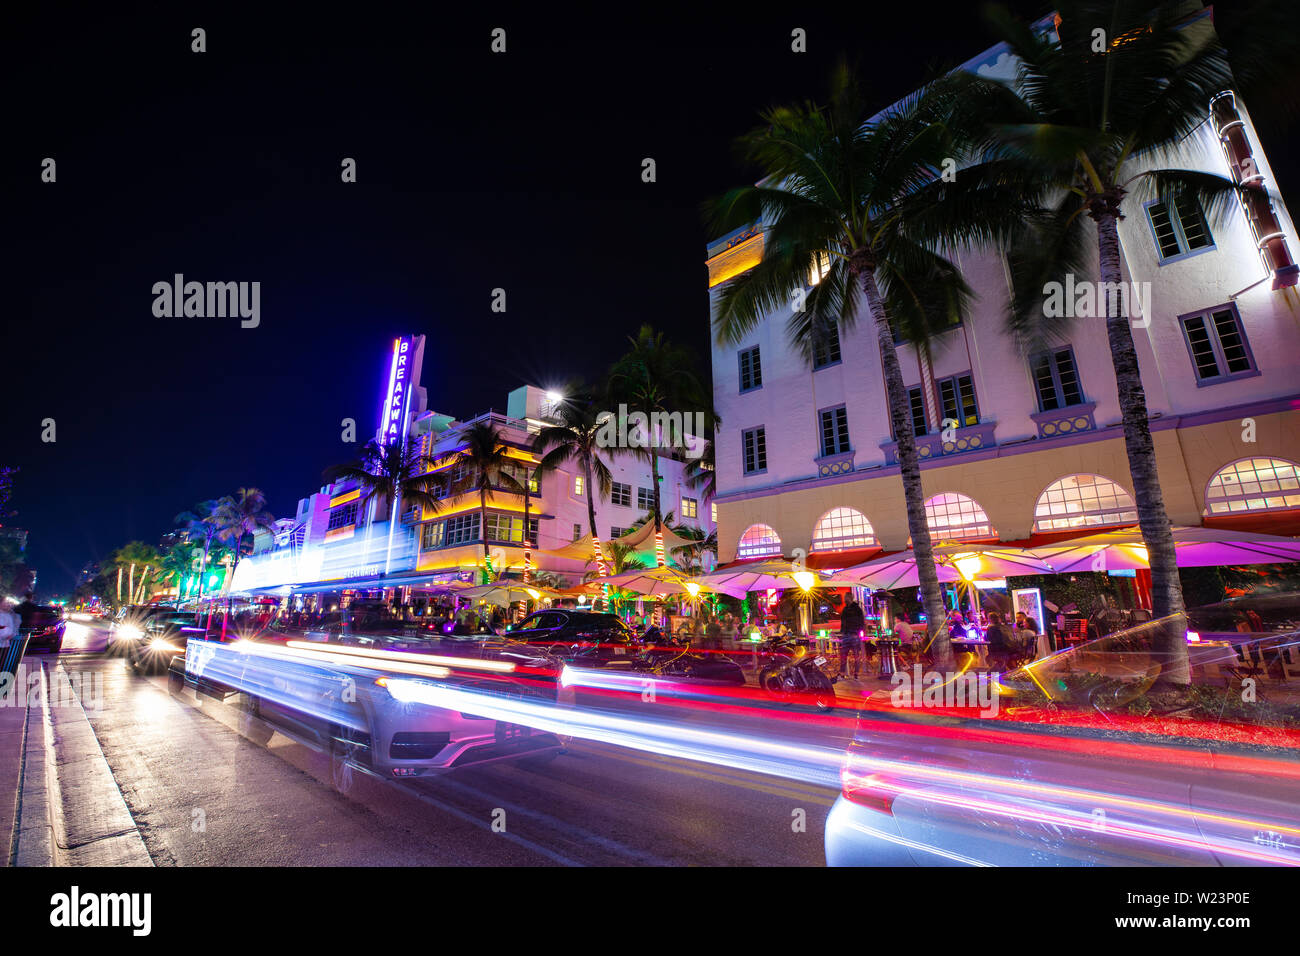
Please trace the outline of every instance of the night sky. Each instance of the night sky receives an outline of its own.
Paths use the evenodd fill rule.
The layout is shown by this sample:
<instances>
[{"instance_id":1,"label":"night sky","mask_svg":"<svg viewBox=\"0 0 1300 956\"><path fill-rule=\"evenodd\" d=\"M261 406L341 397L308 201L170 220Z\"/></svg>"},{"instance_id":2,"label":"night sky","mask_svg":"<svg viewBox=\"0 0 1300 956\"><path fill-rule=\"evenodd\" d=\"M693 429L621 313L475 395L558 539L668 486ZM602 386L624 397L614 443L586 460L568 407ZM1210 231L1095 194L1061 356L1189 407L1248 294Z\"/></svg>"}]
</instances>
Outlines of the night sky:
<instances>
[{"instance_id":1,"label":"night sky","mask_svg":"<svg viewBox=\"0 0 1300 956\"><path fill-rule=\"evenodd\" d=\"M7 523L29 528L29 562L39 570L42 596L69 590L80 567L134 538L156 543L179 510L248 485L262 487L277 518L322 484L320 470L356 452L341 441L341 418L355 417L362 441L373 431L387 351L398 334L427 334L424 381L432 408L463 418L503 407L511 388L599 374L649 321L709 360L702 200L753 177L736 162L731 145L766 105L825 97L831 66L842 55L859 64L870 98L882 107L915 88L932 65L960 63L990 45L976 4L927 5L795 7L781 17L739 4L714 13L649 4L594 6L609 16L464 5L472 14L375 13L365 4L241 15L219 6L76 9L47 5L6 17L9 267L3 372L4 444L0 463L21 467ZM177 273L197 281L261 281L261 325L243 330L237 318L154 318L152 285ZM1261 118L1255 116L1283 186L1297 180ZM808 53L790 52L792 28L808 30ZM490 53L491 29L507 30L507 54ZM342 158L357 160L358 183L340 182ZM207 53L190 52L192 28L207 29ZM41 160L57 161L57 184L40 183ZM656 159L658 182L641 182L642 158ZM492 288L507 292L507 313L490 312ZM1045 2L1012 5L1030 19L1050 9ZM46 418L56 420L56 442L40 441Z\"/></svg>"}]
</instances>

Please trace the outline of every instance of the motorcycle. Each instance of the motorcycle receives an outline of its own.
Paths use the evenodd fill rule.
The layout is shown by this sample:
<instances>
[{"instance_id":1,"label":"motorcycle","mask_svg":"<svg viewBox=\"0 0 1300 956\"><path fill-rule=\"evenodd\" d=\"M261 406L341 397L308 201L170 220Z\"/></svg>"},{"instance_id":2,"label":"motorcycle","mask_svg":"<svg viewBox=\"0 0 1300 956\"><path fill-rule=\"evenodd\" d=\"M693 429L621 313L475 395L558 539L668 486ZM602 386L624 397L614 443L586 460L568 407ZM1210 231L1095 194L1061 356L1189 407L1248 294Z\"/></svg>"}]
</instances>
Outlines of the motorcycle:
<instances>
[{"instance_id":1,"label":"motorcycle","mask_svg":"<svg viewBox=\"0 0 1300 956\"><path fill-rule=\"evenodd\" d=\"M633 669L643 673L706 682L739 685L745 684L745 675L739 664L724 655L701 653L690 648L687 640L682 635L668 635L653 626L638 638L642 650L633 658Z\"/></svg>"},{"instance_id":2,"label":"motorcycle","mask_svg":"<svg viewBox=\"0 0 1300 956\"><path fill-rule=\"evenodd\" d=\"M823 711L833 710L835 703L834 684L821 668L827 661L825 657L813 654L808 646L781 639L772 639L760 648L759 685L766 691L782 701L808 703Z\"/></svg>"}]
</instances>

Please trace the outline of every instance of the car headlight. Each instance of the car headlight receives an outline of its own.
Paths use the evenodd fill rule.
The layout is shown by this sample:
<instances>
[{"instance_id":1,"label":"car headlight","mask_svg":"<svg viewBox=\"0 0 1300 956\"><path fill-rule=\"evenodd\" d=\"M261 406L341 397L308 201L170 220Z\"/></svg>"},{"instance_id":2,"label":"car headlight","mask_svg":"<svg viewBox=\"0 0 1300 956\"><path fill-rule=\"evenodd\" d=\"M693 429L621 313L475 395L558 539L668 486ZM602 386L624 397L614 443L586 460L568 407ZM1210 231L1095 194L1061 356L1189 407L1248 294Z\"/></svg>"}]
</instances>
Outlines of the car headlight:
<instances>
[{"instance_id":1,"label":"car headlight","mask_svg":"<svg viewBox=\"0 0 1300 956\"><path fill-rule=\"evenodd\" d=\"M150 650L158 652L169 651L175 651L179 652L181 648L170 642L162 638L153 638L149 643Z\"/></svg>"},{"instance_id":2,"label":"car headlight","mask_svg":"<svg viewBox=\"0 0 1300 956\"><path fill-rule=\"evenodd\" d=\"M136 625L127 624L122 626L117 630L118 639L137 640L143 637L143 633Z\"/></svg>"}]
</instances>

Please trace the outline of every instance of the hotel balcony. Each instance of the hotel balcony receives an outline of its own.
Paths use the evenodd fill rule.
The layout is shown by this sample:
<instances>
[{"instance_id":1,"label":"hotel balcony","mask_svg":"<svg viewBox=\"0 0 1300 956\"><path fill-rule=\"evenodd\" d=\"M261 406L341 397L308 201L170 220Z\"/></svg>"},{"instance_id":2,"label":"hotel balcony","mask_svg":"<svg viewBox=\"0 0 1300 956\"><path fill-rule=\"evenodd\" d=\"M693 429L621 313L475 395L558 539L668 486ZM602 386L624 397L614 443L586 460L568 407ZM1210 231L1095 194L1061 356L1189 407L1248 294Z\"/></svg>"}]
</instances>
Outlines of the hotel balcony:
<instances>
[{"instance_id":1,"label":"hotel balcony","mask_svg":"<svg viewBox=\"0 0 1300 956\"><path fill-rule=\"evenodd\" d=\"M945 442L945 432L938 432L917 436L916 443L919 457L923 461L935 458L992 448L996 445L995 432L996 422L982 422L975 425L959 428L947 433L950 439ZM886 464L898 464L897 442L891 441L879 445L885 454Z\"/></svg>"},{"instance_id":2,"label":"hotel balcony","mask_svg":"<svg viewBox=\"0 0 1300 956\"><path fill-rule=\"evenodd\" d=\"M855 451L851 450L842 453L815 458L813 462L817 465L819 477L828 477L841 474L851 473L854 469Z\"/></svg>"},{"instance_id":3,"label":"hotel balcony","mask_svg":"<svg viewBox=\"0 0 1300 956\"><path fill-rule=\"evenodd\" d=\"M1094 401L1031 414L1031 418L1037 425L1039 439L1055 438L1071 434L1093 430L1096 428L1094 413L1097 405Z\"/></svg>"}]
</instances>

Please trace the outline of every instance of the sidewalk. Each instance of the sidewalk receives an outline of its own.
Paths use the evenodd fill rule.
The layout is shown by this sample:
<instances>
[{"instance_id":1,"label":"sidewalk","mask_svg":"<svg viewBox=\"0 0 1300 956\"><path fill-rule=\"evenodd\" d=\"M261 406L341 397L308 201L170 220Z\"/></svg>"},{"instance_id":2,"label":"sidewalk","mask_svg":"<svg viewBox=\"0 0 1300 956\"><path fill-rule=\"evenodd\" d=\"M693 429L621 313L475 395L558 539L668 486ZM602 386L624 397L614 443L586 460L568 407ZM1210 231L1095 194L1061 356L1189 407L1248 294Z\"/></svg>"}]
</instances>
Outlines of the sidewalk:
<instances>
[{"instance_id":1,"label":"sidewalk","mask_svg":"<svg viewBox=\"0 0 1300 956\"><path fill-rule=\"evenodd\" d=\"M39 689L42 669L40 662L25 659L16 665L16 673L5 686L6 693L0 701L0 866L47 866L53 863L54 847L46 797L48 780L45 756L45 727L44 710L39 692L32 696L33 681Z\"/></svg>"},{"instance_id":2,"label":"sidewalk","mask_svg":"<svg viewBox=\"0 0 1300 956\"><path fill-rule=\"evenodd\" d=\"M22 780L24 743L27 724L26 694L19 694L17 688L10 688L10 695L13 699L0 700L0 865L10 866L13 855L14 834L19 804L19 792Z\"/></svg>"}]
</instances>

